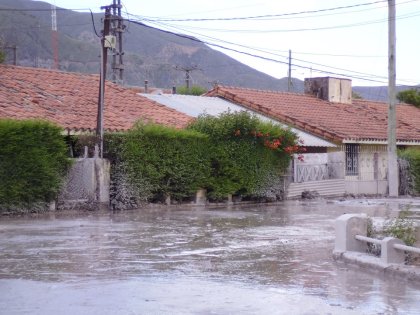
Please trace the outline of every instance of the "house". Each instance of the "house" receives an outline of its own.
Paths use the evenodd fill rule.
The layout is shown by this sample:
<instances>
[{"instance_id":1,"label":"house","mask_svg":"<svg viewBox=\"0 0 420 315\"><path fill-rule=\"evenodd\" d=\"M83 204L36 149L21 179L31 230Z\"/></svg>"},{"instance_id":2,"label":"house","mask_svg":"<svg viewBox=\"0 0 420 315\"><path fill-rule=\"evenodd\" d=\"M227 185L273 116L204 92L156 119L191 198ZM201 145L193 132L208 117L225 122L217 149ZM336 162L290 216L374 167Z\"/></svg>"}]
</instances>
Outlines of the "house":
<instances>
[{"instance_id":1,"label":"house","mask_svg":"<svg viewBox=\"0 0 420 315\"><path fill-rule=\"evenodd\" d=\"M290 174L285 174L285 181L288 186L288 198L300 197L303 191L316 189L321 195L328 196L342 195L345 193L344 182L344 173L340 172L340 168L344 168L342 152L332 152L339 151L338 145L321 137L294 127L292 125L291 130L296 133L300 140L302 140L308 152L313 154L306 154L305 163L303 163L296 158L293 162L293 172ZM281 122L274 117L263 113L257 110L237 104L219 97L178 95L174 94L143 94L141 95L166 106L194 117L198 117L201 114L207 114L216 116L224 112L229 111L233 112L245 110L254 114L262 120L267 120L287 128L289 125ZM331 152L327 154L328 149Z\"/></svg>"},{"instance_id":2,"label":"house","mask_svg":"<svg viewBox=\"0 0 420 315\"><path fill-rule=\"evenodd\" d=\"M287 129L289 126L271 118L252 110L223 99L216 97L209 97L173 94L140 94L149 99L165 106L193 117L197 117L201 114L207 114L216 116L224 112L230 111L233 112L245 110L257 116L261 119L270 121L279 124ZM318 150L324 151L328 147L336 147L335 144L322 138L300 130L292 127L291 130L297 134L300 139L304 141L306 147L307 147L311 150L320 151Z\"/></svg>"},{"instance_id":3,"label":"house","mask_svg":"<svg viewBox=\"0 0 420 315\"><path fill-rule=\"evenodd\" d=\"M387 194L387 127L388 105L385 103L351 98L351 81L347 79L328 78L313 78L305 80L305 94L267 91L232 87L217 86L207 93L206 96L218 97L257 112L300 130L334 143L338 147L327 147L325 153L342 152L342 176L345 180L345 192L355 194ZM402 149L411 146L420 146L420 109L406 104L397 104L397 146ZM295 165L295 172L299 169L299 165Z\"/></svg>"},{"instance_id":4,"label":"house","mask_svg":"<svg viewBox=\"0 0 420 315\"><path fill-rule=\"evenodd\" d=\"M0 118L23 119L44 119L57 124L64 128L67 135L95 132L97 115L99 86L99 76L95 75L64 72L53 70L5 65L0 65ZM105 85L104 118L104 131L122 131L130 129L137 120L142 119L179 128L185 127L193 118L187 115L138 95L135 89L125 88L107 81Z\"/></svg>"}]
</instances>

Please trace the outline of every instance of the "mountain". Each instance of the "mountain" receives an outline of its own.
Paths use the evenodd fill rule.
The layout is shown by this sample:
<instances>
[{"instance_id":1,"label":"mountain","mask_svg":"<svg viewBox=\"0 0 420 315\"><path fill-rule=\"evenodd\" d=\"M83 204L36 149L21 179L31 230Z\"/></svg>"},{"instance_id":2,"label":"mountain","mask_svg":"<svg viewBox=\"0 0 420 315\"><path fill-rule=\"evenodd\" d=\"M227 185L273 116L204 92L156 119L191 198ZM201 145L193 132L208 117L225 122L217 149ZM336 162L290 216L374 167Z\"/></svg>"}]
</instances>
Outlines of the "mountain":
<instances>
[{"instance_id":1,"label":"mountain","mask_svg":"<svg viewBox=\"0 0 420 315\"><path fill-rule=\"evenodd\" d=\"M123 36L124 45L125 82L130 85L143 85L144 80L148 80L150 85L166 88L184 84L185 73L175 69L176 66L185 67L197 66L197 70L191 72L193 84L210 87L212 82L218 82L222 84L274 90L283 89L287 86L287 82L276 79L241 63L199 42L162 32L156 29L146 27L133 24L129 24ZM18 45L18 65L29 66L52 67L53 61L51 34L51 5L44 2L24 0L0 0L0 9L9 9L14 8L28 11L20 11L0 10L0 36L7 45ZM82 13L69 10L57 10L57 25L59 37L59 59L60 69L66 71L97 73L99 69L100 42L94 31L90 13ZM99 13L93 15L97 32L102 29L101 20L104 15Z\"/></svg>"},{"instance_id":2,"label":"mountain","mask_svg":"<svg viewBox=\"0 0 420 315\"><path fill-rule=\"evenodd\" d=\"M287 91L287 78L277 79L256 70L239 62L234 59L199 42L155 29L126 22L127 28L123 35L124 65L124 80L126 85L137 86L142 86L145 80L149 80L149 85L164 88L169 88L185 84L185 72L176 69L176 67L198 67L191 73L192 83L209 88L215 82L226 85L262 89ZM53 64L53 55L51 29L51 5L45 2L25 0L0 0L0 41L9 46L17 45L18 65L51 68ZM57 14L57 25L59 37L59 68L64 71L95 73L99 72L100 41L96 34L103 28L101 21L103 13L92 14L58 9ZM386 87L354 87L354 90L364 98L386 100ZM303 92L303 81L293 78L292 92ZM10 51L6 51L8 55L7 63L11 63ZM111 56L109 55L108 68L111 62ZM108 76L112 72L107 68Z\"/></svg>"}]
</instances>

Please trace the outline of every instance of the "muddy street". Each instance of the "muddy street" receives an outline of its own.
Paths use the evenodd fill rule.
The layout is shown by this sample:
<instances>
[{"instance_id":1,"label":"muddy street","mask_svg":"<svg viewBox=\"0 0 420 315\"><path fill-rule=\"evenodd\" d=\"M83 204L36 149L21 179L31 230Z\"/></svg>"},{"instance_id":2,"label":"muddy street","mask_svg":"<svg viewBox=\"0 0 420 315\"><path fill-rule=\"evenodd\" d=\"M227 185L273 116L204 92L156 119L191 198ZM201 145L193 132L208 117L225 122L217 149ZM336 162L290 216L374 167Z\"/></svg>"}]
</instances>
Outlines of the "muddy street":
<instances>
[{"instance_id":1,"label":"muddy street","mask_svg":"<svg viewBox=\"0 0 420 315\"><path fill-rule=\"evenodd\" d=\"M219 208L199 208L185 207L141 210L120 212L54 213L32 218L0 218L0 314L230 314L420 314L420 285L397 279L384 278L380 274L336 262L332 258L334 238L334 220L343 213L364 212L374 216L388 216L403 206L397 201L378 200L374 201L356 200L349 202L317 200L313 201L289 201L273 205L250 205Z\"/></svg>"}]
</instances>

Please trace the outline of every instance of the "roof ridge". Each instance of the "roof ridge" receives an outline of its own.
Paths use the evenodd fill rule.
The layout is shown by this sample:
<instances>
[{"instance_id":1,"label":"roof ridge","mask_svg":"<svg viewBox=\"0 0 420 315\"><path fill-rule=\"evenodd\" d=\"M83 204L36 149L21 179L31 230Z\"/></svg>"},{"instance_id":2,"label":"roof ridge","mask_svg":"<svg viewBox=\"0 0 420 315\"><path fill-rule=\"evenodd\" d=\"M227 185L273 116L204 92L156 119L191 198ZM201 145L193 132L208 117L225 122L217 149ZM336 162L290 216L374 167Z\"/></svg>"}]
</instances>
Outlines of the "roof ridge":
<instances>
[{"instance_id":1,"label":"roof ridge","mask_svg":"<svg viewBox=\"0 0 420 315\"><path fill-rule=\"evenodd\" d=\"M313 95L309 94L302 93L296 92L285 91L275 90L264 89L260 89L245 87L238 87L226 85L219 85L217 86L221 88L232 89L245 90L249 91L266 92L278 94L285 94L303 96L314 97Z\"/></svg>"}]
</instances>

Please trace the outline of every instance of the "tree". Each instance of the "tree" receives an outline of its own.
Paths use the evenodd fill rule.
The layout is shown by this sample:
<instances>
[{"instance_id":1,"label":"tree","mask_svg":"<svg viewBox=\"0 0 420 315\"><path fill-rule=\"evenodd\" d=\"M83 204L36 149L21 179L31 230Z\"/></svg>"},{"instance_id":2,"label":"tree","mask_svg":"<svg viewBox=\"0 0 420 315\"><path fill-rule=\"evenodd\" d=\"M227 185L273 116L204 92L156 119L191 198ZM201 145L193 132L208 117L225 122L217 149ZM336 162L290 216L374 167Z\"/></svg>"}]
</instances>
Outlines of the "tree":
<instances>
[{"instance_id":1,"label":"tree","mask_svg":"<svg viewBox=\"0 0 420 315\"><path fill-rule=\"evenodd\" d=\"M0 64L4 63L5 59L5 54L3 50L0 50Z\"/></svg>"},{"instance_id":2,"label":"tree","mask_svg":"<svg viewBox=\"0 0 420 315\"><path fill-rule=\"evenodd\" d=\"M207 89L203 87L195 85L194 85L188 90L185 86L177 87L177 93L183 95L194 95L198 96L203 94L207 92Z\"/></svg>"},{"instance_id":3,"label":"tree","mask_svg":"<svg viewBox=\"0 0 420 315\"><path fill-rule=\"evenodd\" d=\"M408 104L410 104L420 108L420 91L419 91L415 89L408 89L410 90L406 90L398 92L396 97L399 101L404 102Z\"/></svg>"}]
</instances>

